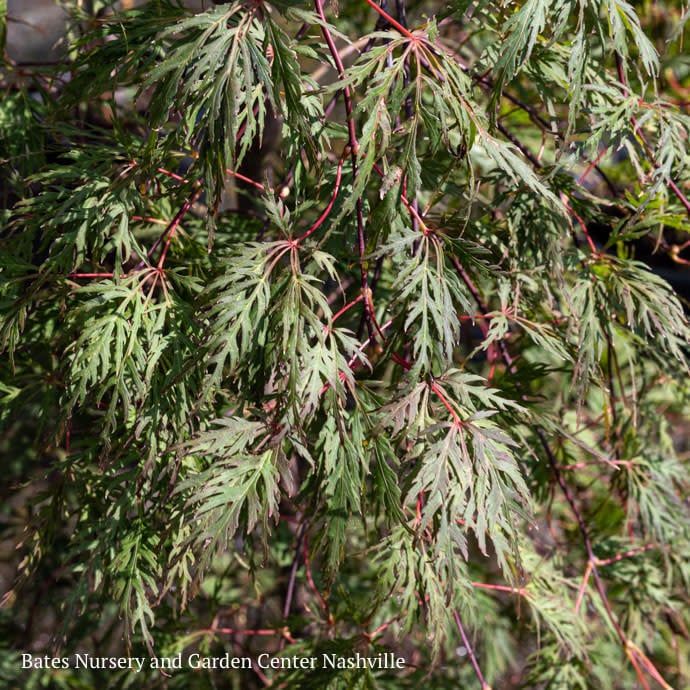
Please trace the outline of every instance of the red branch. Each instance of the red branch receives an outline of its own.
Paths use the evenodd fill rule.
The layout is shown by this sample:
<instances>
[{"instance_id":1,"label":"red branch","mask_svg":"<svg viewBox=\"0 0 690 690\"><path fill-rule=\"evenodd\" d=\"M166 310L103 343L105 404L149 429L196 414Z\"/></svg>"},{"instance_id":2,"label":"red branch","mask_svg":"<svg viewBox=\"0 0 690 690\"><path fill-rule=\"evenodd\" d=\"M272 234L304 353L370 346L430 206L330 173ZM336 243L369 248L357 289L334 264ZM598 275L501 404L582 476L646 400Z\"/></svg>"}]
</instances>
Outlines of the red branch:
<instances>
[{"instance_id":1,"label":"red branch","mask_svg":"<svg viewBox=\"0 0 690 690\"><path fill-rule=\"evenodd\" d=\"M651 148L634 115L630 120L633 126L633 130L638 136L643 145L651 163L655 169L658 169L658 164ZM690 201L683 193L673 179L669 177L666 181L667 185L685 208L686 212L690 217ZM618 76L622 86L623 94L626 96L630 93L623 65L623 60L617 51L615 55Z\"/></svg>"},{"instance_id":2,"label":"red branch","mask_svg":"<svg viewBox=\"0 0 690 690\"><path fill-rule=\"evenodd\" d=\"M331 324L333 324L337 319L348 311L354 306L363 300L364 296L360 293L356 298L345 305L334 314L331 319ZM330 327L328 324L323 327L326 332L330 331Z\"/></svg>"},{"instance_id":3,"label":"red branch","mask_svg":"<svg viewBox=\"0 0 690 690\"><path fill-rule=\"evenodd\" d=\"M227 174L252 186L261 191L265 191L265 186L261 183L254 180L242 174L226 168L226 174Z\"/></svg>"},{"instance_id":4,"label":"red branch","mask_svg":"<svg viewBox=\"0 0 690 690\"><path fill-rule=\"evenodd\" d=\"M343 86L342 91L346 115L349 145L353 178L353 186L356 182L358 171L358 162L359 144L355 128L353 105L351 93L348 86ZM366 246L366 238L364 224L363 204L361 194L356 201L357 243L359 258L362 293L366 295L368 290L368 281L367 268L365 260ZM332 36L329 30L324 10L323 0L314 0L315 10L321 21L321 30L328 47L339 77L343 81L346 77L345 68ZM363 301L364 313L370 337L373 336L372 322L373 318L368 300Z\"/></svg>"},{"instance_id":5,"label":"red branch","mask_svg":"<svg viewBox=\"0 0 690 690\"><path fill-rule=\"evenodd\" d=\"M614 613L603 583L597 568L598 563L587 526L570 487L566 481L547 440L546 435L542 429L537 427L535 432L543 449L556 480L573 514L583 541L588 561L587 571L591 571L597 592L604 608L606 615L635 671L642 686L649 687L638 664L643 665L649 674L653 677L665 688L670 688L653 664L628 638ZM482 302L477 289L465 272L461 270L461 277L476 300L479 308L484 314L488 311ZM499 343L501 355L509 372L514 373L516 369L514 361L504 343ZM589 579L589 573L586 572L584 587Z\"/></svg>"},{"instance_id":6,"label":"red branch","mask_svg":"<svg viewBox=\"0 0 690 690\"><path fill-rule=\"evenodd\" d=\"M183 177L178 174L161 167L158 167L156 171L170 178L182 183L186 183L187 179Z\"/></svg>"},{"instance_id":7,"label":"red branch","mask_svg":"<svg viewBox=\"0 0 690 690\"><path fill-rule=\"evenodd\" d=\"M413 220L419 223L422 233L426 236L431 232L419 212L414 203L409 200L406 194L406 189L404 184L402 192L401 190L400 198L410 214ZM373 168L378 175L383 178L385 174L379 165L375 163Z\"/></svg>"},{"instance_id":8,"label":"red branch","mask_svg":"<svg viewBox=\"0 0 690 690\"><path fill-rule=\"evenodd\" d=\"M97 272L95 273L72 273L68 274L67 278L78 279L106 278L112 278L115 274L111 272Z\"/></svg>"},{"instance_id":9,"label":"red branch","mask_svg":"<svg viewBox=\"0 0 690 690\"><path fill-rule=\"evenodd\" d=\"M582 229L590 249L591 253L595 256L599 255L598 250L588 230L586 223L579 214L575 211L570 203L569 198L564 192L561 196L562 202L574 217Z\"/></svg>"},{"instance_id":10,"label":"red branch","mask_svg":"<svg viewBox=\"0 0 690 690\"><path fill-rule=\"evenodd\" d=\"M468 653L472 665L476 675L481 685L482 690L492 690L485 679L475 655L473 648L465 631L459 613L454 611L453 615L461 636L464 646Z\"/></svg>"},{"instance_id":11,"label":"red branch","mask_svg":"<svg viewBox=\"0 0 690 690\"><path fill-rule=\"evenodd\" d=\"M440 387L436 382L432 382L430 385L431 390L433 391L451 415L453 419L455 426L459 427L462 426L462 421L459 416L457 412L453 407L446 397L443 391Z\"/></svg>"},{"instance_id":12,"label":"red branch","mask_svg":"<svg viewBox=\"0 0 690 690\"><path fill-rule=\"evenodd\" d=\"M329 625L334 625L334 619L326 600L317 587L313 578L310 559L309 558L309 549L306 537L302 545L303 555L303 559L305 567L305 572L308 584L316 596L327 620Z\"/></svg>"},{"instance_id":13,"label":"red branch","mask_svg":"<svg viewBox=\"0 0 690 690\"><path fill-rule=\"evenodd\" d=\"M386 631L397 619L397 617L385 622L380 625L374 630L370 632L364 632L363 635L370 643L379 635Z\"/></svg>"},{"instance_id":14,"label":"red branch","mask_svg":"<svg viewBox=\"0 0 690 690\"><path fill-rule=\"evenodd\" d=\"M513 587L508 585L492 584L472 581L471 585L476 588L481 589L517 594L521 596L526 596L526 590L522 587Z\"/></svg>"},{"instance_id":15,"label":"red branch","mask_svg":"<svg viewBox=\"0 0 690 690\"><path fill-rule=\"evenodd\" d=\"M417 37L405 27L388 14L386 11L372 0L365 0L373 9L401 34L412 40L417 40Z\"/></svg>"},{"instance_id":16,"label":"red branch","mask_svg":"<svg viewBox=\"0 0 690 690\"><path fill-rule=\"evenodd\" d=\"M283 638L293 644L295 641L287 627L276 629L238 629L218 627L214 627L199 631L203 633L233 635L256 636L278 636Z\"/></svg>"},{"instance_id":17,"label":"red branch","mask_svg":"<svg viewBox=\"0 0 690 690\"><path fill-rule=\"evenodd\" d=\"M296 243L300 243L306 239L318 229L328 217L330 214L340 190L342 176L343 158L341 157L337 167L333 193L329 202L319 217L307 231L296 240Z\"/></svg>"},{"instance_id":18,"label":"red branch","mask_svg":"<svg viewBox=\"0 0 690 690\"><path fill-rule=\"evenodd\" d=\"M167 236L166 242L161 254L157 265L159 269L163 267L171 241L177 229L193 204L198 199L202 192L202 188L196 188L186 200L175 216L166 228L159 239L156 244L158 244L163 238ZM156 247L154 246L151 251Z\"/></svg>"},{"instance_id":19,"label":"red branch","mask_svg":"<svg viewBox=\"0 0 690 690\"><path fill-rule=\"evenodd\" d=\"M606 559L597 559L596 564L600 566L607 566L625 559L630 558L653 549L658 548L656 544L646 544L646 545L628 550Z\"/></svg>"}]
</instances>

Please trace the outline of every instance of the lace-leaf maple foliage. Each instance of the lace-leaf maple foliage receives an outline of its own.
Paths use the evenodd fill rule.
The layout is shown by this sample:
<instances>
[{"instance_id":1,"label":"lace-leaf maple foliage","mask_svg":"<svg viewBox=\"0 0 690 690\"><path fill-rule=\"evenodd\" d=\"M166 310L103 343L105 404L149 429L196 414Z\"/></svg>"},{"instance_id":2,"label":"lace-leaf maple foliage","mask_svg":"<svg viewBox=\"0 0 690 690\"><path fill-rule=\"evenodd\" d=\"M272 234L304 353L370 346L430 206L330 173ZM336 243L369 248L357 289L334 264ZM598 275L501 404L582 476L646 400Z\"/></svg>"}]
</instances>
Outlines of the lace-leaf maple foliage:
<instances>
[{"instance_id":1,"label":"lace-leaf maple foliage","mask_svg":"<svg viewBox=\"0 0 690 690\"><path fill-rule=\"evenodd\" d=\"M0 103L3 221L0 255L0 443L5 459L1 534L14 575L4 579L0 675L17 684L19 651L222 655L398 652L409 661L405 671L330 669L142 672L136 687L368 687L682 688L690 684L690 513L688 507L688 324L686 313L690 184L687 101L690 72L684 53L686 11L678 3L611 0L432 2L231 2L190 9L170 0L152 0L128 9L101 3L64 2L71 16L60 63L21 65L5 52ZM61 670L59 688L98 687L98 674ZM30 674L26 688L59 682L47 671ZM117 671L108 687L127 687L132 677ZM2 2L1 26L13 27Z\"/></svg>"}]
</instances>

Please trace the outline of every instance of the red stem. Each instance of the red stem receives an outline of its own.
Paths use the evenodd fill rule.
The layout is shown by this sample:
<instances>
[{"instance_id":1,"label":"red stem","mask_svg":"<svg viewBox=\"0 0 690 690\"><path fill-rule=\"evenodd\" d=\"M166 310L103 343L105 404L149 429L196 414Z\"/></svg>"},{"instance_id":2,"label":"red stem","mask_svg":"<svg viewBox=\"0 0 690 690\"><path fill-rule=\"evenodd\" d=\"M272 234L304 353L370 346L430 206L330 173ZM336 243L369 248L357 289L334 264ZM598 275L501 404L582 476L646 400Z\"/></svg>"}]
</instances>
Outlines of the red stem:
<instances>
[{"instance_id":1,"label":"red stem","mask_svg":"<svg viewBox=\"0 0 690 690\"><path fill-rule=\"evenodd\" d=\"M586 223L581 217L573 208L566 194L562 194L562 201L565 206L575 218L582 229L592 254L596 256L600 253L599 252L589 233Z\"/></svg>"},{"instance_id":2,"label":"red stem","mask_svg":"<svg viewBox=\"0 0 690 690\"><path fill-rule=\"evenodd\" d=\"M185 183L189 180L181 176L162 167L158 167L156 171L166 176L179 182Z\"/></svg>"},{"instance_id":3,"label":"red stem","mask_svg":"<svg viewBox=\"0 0 690 690\"><path fill-rule=\"evenodd\" d=\"M364 296L360 293L355 299L345 305L334 314L331 319L331 325L341 316L354 306L363 300ZM329 325L325 325L324 329L328 331L330 329Z\"/></svg>"},{"instance_id":4,"label":"red stem","mask_svg":"<svg viewBox=\"0 0 690 690\"><path fill-rule=\"evenodd\" d=\"M94 273L72 273L68 274L68 278L82 279L97 278L112 278L115 274L111 272L96 272Z\"/></svg>"},{"instance_id":5,"label":"red stem","mask_svg":"<svg viewBox=\"0 0 690 690\"><path fill-rule=\"evenodd\" d=\"M633 126L633 130L639 137L654 168L658 170L658 164L651 148L635 117L633 116L630 121ZM667 185L685 208L686 212L690 217L690 202L680 189L675 181L669 177L666 182ZM620 55L617 51L615 54L617 71L619 79L623 87L623 93L626 97L629 93L629 89L626 75L623 66L623 62Z\"/></svg>"},{"instance_id":6,"label":"red stem","mask_svg":"<svg viewBox=\"0 0 690 690\"><path fill-rule=\"evenodd\" d=\"M541 428L537 427L535 432L543 449L556 480L573 514L579 530L591 569L596 589L607 616L625 652L632 664L643 687L647 685L631 649L631 644L613 611L597 567L597 561L587 526L570 487L565 480L544 432ZM487 310L483 304L477 290L458 262L457 266L463 279L473 295L481 311L486 313ZM515 373L516 369L514 361L502 340L499 344L501 355L509 372ZM658 674L659 678L663 679L649 659L645 660L653 670L653 674ZM647 670L651 673L649 666Z\"/></svg>"},{"instance_id":7,"label":"red stem","mask_svg":"<svg viewBox=\"0 0 690 690\"><path fill-rule=\"evenodd\" d=\"M465 631L459 613L455 610L453 613L455 621L462 638L463 644L467 652L476 675L481 685L482 690L490 690L490 687L484 677L475 655L473 648Z\"/></svg>"},{"instance_id":8,"label":"red stem","mask_svg":"<svg viewBox=\"0 0 690 690\"><path fill-rule=\"evenodd\" d=\"M262 636L279 636L284 638L289 642L294 643L294 639L287 628L275 629L251 629L247 630L227 628L210 628L200 632L209 633L215 633L231 635Z\"/></svg>"},{"instance_id":9,"label":"red stem","mask_svg":"<svg viewBox=\"0 0 690 690\"><path fill-rule=\"evenodd\" d=\"M460 427L463 423L456 411L446 397L443 391L436 382L431 382L430 388L438 398L451 415L456 426ZM393 353L391 357L393 361L402 367L405 371L409 371L412 367L412 363L407 360L396 353Z\"/></svg>"},{"instance_id":10,"label":"red stem","mask_svg":"<svg viewBox=\"0 0 690 690\"><path fill-rule=\"evenodd\" d=\"M230 169L226 169L225 173L253 186L261 191L265 191L265 186L262 184L240 173L234 171ZM179 182L183 183L187 183L188 179L181 176L162 167L158 167L156 171Z\"/></svg>"},{"instance_id":11,"label":"red stem","mask_svg":"<svg viewBox=\"0 0 690 690\"><path fill-rule=\"evenodd\" d=\"M590 174L597 166L608 151L608 148L603 148L599 153L596 158L592 161L581 175L576 179L576 184L583 186L586 179Z\"/></svg>"},{"instance_id":12,"label":"red stem","mask_svg":"<svg viewBox=\"0 0 690 690\"><path fill-rule=\"evenodd\" d=\"M150 216L144 216L134 215L130 217L132 221L142 222L146 222L154 224L164 225L166 222L158 218Z\"/></svg>"},{"instance_id":13,"label":"red stem","mask_svg":"<svg viewBox=\"0 0 690 690\"><path fill-rule=\"evenodd\" d=\"M428 235L430 231L415 205L414 203L410 202L406 194L406 185L403 181L403 188L400 195L400 199L407 209L413 220L418 222L424 235ZM376 162L373 167L373 168L380 177L384 177L384 172Z\"/></svg>"},{"instance_id":14,"label":"red stem","mask_svg":"<svg viewBox=\"0 0 690 690\"><path fill-rule=\"evenodd\" d=\"M576 614L579 612L584 596L587 586L589 582L592 570L593 565L591 561L588 561L578 592L574 610Z\"/></svg>"},{"instance_id":15,"label":"red stem","mask_svg":"<svg viewBox=\"0 0 690 690\"><path fill-rule=\"evenodd\" d=\"M345 106L353 180L353 186L357 178L359 144L355 128L352 99L350 90L348 86L343 86L342 93ZM363 203L360 195L356 201L357 245L359 256L361 283L362 293L366 294L368 290L368 280L366 263L364 259L366 251L366 239L364 225ZM323 0L314 0L315 10L322 22L321 27L322 34L327 45L340 79L344 80L346 76L345 68L332 36L329 30L324 10ZM363 304L365 317L370 337L373 336L372 319L369 303L366 299Z\"/></svg>"},{"instance_id":16,"label":"red stem","mask_svg":"<svg viewBox=\"0 0 690 690\"><path fill-rule=\"evenodd\" d=\"M343 158L341 158L338 163L333 194L328 204L313 225L301 236L295 242L299 243L306 239L318 229L328 217L334 205L340 189L342 177Z\"/></svg>"},{"instance_id":17,"label":"red stem","mask_svg":"<svg viewBox=\"0 0 690 690\"><path fill-rule=\"evenodd\" d=\"M417 40L417 37L405 27L388 14L388 13L372 0L365 0L373 9L399 32L408 38L413 40Z\"/></svg>"},{"instance_id":18,"label":"red stem","mask_svg":"<svg viewBox=\"0 0 690 690\"><path fill-rule=\"evenodd\" d=\"M491 584L472 581L471 585L476 588L488 590L504 592L508 593L517 594L521 596L525 596L525 592L524 588L518 588L505 585Z\"/></svg>"},{"instance_id":19,"label":"red stem","mask_svg":"<svg viewBox=\"0 0 690 690\"><path fill-rule=\"evenodd\" d=\"M436 395L449 412L454 420L455 425L459 427L462 426L462 421L456 411L445 396L442 389L434 382L430 386L431 389Z\"/></svg>"},{"instance_id":20,"label":"red stem","mask_svg":"<svg viewBox=\"0 0 690 690\"><path fill-rule=\"evenodd\" d=\"M244 182L253 186L261 191L265 191L265 186L259 182L256 181L240 173L233 171L229 169L226 169L226 173Z\"/></svg>"},{"instance_id":21,"label":"red stem","mask_svg":"<svg viewBox=\"0 0 690 690\"><path fill-rule=\"evenodd\" d=\"M328 621L329 625L334 625L334 620L327 602L317 587L313 578L309 554L308 541L305 539L302 546L303 554L303 559L305 566L305 570L307 581L310 587L315 594Z\"/></svg>"},{"instance_id":22,"label":"red stem","mask_svg":"<svg viewBox=\"0 0 690 690\"><path fill-rule=\"evenodd\" d=\"M629 550L618 554L607 559L597 559L597 565L602 566L606 566L640 554L658 547L653 544L647 544L643 546Z\"/></svg>"},{"instance_id":23,"label":"red stem","mask_svg":"<svg viewBox=\"0 0 690 690\"><path fill-rule=\"evenodd\" d=\"M380 625L374 630L370 632L365 632L364 635L370 642L376 637L387 630L390 625L395 622L398 618L394 618L385 622Z\"/></svg>"},{"instance_id":24,"label":"red stem","mask_svg":"<svg viewBox=\"0 0 690 690\"><path fill-rule=\"evenodd\" d=\"M400 365L405 371L409 371L412 367L412 363L407 360L396 353L392 353L394 354L390 357L394 360L393 361Z\"/></svg>"},{"instance_id":25,"label":"red stem","mask_svg":"<svg viewBox=\"0 0 690 690\"><path fill-rule=\"evenodd\" d=\"M162 238L167 237L164 247L162 251L157 265L159 269L163 267L172 239L176 230L191 207L201 194L202 192L201 188L197 188L187 199L164 231L156 244L160 242ZM155 244L151 251L155 248Z\"/></svg>"},{"instance_id":26,"label":"red stem","mask_svg":"<svg viewBox=\"0 0 690 690\"><path fill-rule=\"evenodd\" d=\"M352 369L360 354L371 344L374 339L373 335L366 339L352 356L348 362L348 366ZM393 319L390 319L380 327L381 332L383 332L389 328L393 324ZM323 385L318 395L321 396L331 387L328 382ZM341 371L340 376L342 381L343 375Z\"/></svg>"},{"instance_id":27,"label":"red stem","mask_svg":"<svg viewBox=\"0 0 690 690\"><path fill-rule=\"evenodd\" d=\"M207 631L209 632L234 635L237 634L252 636L266 636L283 635L281 630L266 629L248 630L243 630L227 628L214 628Z\"/></svg>"}]
</instances>

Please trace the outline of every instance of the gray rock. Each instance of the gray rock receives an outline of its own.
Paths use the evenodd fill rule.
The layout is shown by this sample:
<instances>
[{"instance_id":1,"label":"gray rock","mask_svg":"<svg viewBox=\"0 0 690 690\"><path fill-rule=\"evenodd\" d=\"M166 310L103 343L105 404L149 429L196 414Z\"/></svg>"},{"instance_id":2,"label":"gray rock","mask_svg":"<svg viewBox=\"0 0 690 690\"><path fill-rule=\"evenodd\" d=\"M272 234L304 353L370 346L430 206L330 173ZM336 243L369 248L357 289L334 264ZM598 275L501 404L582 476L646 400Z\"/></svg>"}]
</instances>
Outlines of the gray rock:
<instances>
[{"instance_id":1,"label":"gray rock","mask_svg":"<svg viewBox=\"0 0 690 690\"><path fill-rule=\"evenodd\" d=\"M10 58L19 63L49 63L57 61L64 50L62 43L67 23L67 16L64 10L52 0L9 0L8 5L7 52Z\"/></svg>"}]
</instances>

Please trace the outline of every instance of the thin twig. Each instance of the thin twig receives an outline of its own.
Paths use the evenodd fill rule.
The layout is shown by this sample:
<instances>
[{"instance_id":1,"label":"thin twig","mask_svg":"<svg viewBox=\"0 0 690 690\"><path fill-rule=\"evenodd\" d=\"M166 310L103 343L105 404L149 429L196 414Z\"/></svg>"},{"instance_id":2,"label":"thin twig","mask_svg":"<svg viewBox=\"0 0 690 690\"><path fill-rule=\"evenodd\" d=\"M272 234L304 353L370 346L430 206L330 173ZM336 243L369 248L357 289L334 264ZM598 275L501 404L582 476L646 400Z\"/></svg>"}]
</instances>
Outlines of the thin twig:
<instances>
[{"instance_id":1,"label":"thin twig","mask_svg":"<svg viewBox=\"0 0 690 690\"><path fill-rule=\"evenodd\" d=\"M467 652L476 675L481 685L481 690L491 690L490 686L486 681L478 662L472 646L466 633L459 614L456 609L453 613L454 618L462 639L465 648Z\"/></svg>"},{"instance_id":2,"label":"thin twig","mask_svg":"<svg viewBox=\"0 0 690 690\"><path fill-rule=\"evenodd\" d=\"M356 184L358 173L358 162L359 144L355 128L353 105L350 89L347 85L341 89L345 106L350 154L353 179L353 185ZM357 245L359 257L361 284L362 293L366 296L368 289L368 282L367 267L365 259L366 247L366 237L364 223L363 202L360 194L356 201ZM344 65L329 29L324 10L323 0L314 0L315 11L321 20L321 31L330 53L340 79L344 80L346 76ZM370 337L373 336L372 320L373 316L370 311L369 302L365 299L363 303L366 322Z\"/></svg>"},{"instance_id":3,"label":"thin twig","mask_svg":"<svg viewBox=\"0 0 690 690\"><path fill-rule=\"evenodd\" d=\"M539 427L535 427L535 433L543 449L556 480L572 512L581 535L597 592L602 603L608 619L611 624L643 687L649 687L639 666L640 656L636 657L632 644L628 639L613 611L602 580L597 569L597 561L587 526L569 485L566 481L546 438L545 432ZM481 311L488 312L478 297L478 291L467 274L462 270L461 276L473 294ZM500 341L502 357L509 371L514 374L516 370L514 362L507 349L504 342ZM666 687L668 686L650 660L645 657L644 665L648 672Z\"/></svg>"},{"instance_id":4,"label":"thin twig","mask_svg":"<svg viewBox=\"0 0 690 690\"><path fill-rule=\"evenodd\" d=\"M650 162L654 168L658 170L659 166L653 151L646 138L636 118L632 115L631 122L633 127L633 131L637 134L646 152ZM684 207L690 217L690 202L673 179L670 176L665 178L666 184ZM622 86L623 95L628 96L630 91L621 56L617 51L615 55L617 71L619 80Z\"/></svg>"},{"instance_id":5,"label":"thin twig","mask_svg":"<svg viewBox=\"0 0 690 690\"><path fill-rule=\"evenodd\" d=\"M177 229L192 206L201 195L202 190L200 186L191 193L170 223L163 232L157 243L158 244L165 236L166 240L157 265L159 269L163 268L172 239ZM154 248L152 248L151 253Z\"/></svg>"},{"instance_id":6,"label":"thin twig","mask_svg":"<svg viewBox=\"0 0 690 690\"><path fill-rule=\"evenodd\" d=\"M298 571L301 554L301 547L305 532L307 523L303 521L298 530L294 554L289 577L287 590L282 612L283 618L286 619L290 614L295 588L296 575Z\"/></svg>"},{"instance_id":7,"label":"thin twig","mask_svg":"<svg viewBox=\"0 0 690 690\"><path fill-rule=\"evenodd\" d=\"M333 193L329 202L312 226L297 239L295 243L300 243L310 236L320 227L330 214L334 205L340 190L342 176L343 158L341 157L338 163L334 185Z\"/></svg>"},{"instance_id":8,"label":"thin twig","mask_svg":"<svg viewBox=\"0 0 690 690\"><path fill-rule=\"evenodd\" d=\"M400 33L406 37L413 40L417 40L415 35L391 16L381 7L372 0L365 0L372 8L394 28Z\"/></svg>"}]
</instances>

